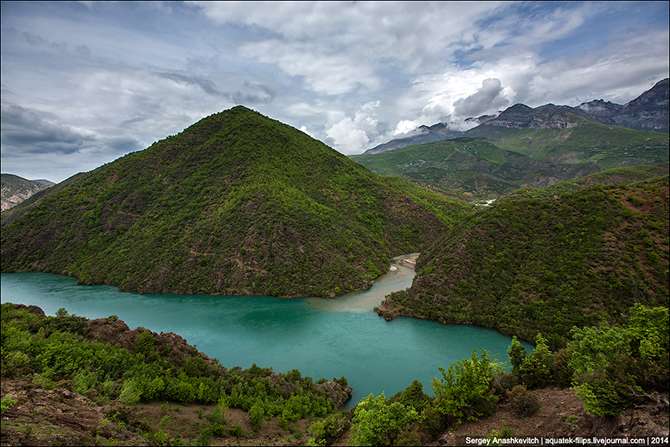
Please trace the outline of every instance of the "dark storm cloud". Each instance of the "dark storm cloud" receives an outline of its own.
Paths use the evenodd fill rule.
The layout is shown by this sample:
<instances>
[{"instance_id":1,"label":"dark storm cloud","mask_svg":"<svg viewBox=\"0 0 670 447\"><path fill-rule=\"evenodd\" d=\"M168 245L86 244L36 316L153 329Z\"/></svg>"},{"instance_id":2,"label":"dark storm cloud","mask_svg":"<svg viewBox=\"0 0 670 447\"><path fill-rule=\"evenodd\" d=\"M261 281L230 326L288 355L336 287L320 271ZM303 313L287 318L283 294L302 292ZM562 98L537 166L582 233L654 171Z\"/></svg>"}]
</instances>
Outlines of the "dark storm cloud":
<instances>
[{"instance_id":1,"label":"dark storm cloud","mask_svg":"<svg viewBox=\"0 0 670 447\"><path fill-rule=\"evenodd\" d=\"M192 85L199 86L206 94L217 96L224 96L216 87L214 83L200 76L190 75L183 75L183 74L159 72L160 73L155 73L156 76L174 81L174 82L186 85Z\"/></svg>"},{"instance_id":2,"label":"dark storm cloud","mask_svg":"<svg viewBox=\"0 0 670 447\"><path fill-rule=\"evenodd\" d=\"M3 152L36 153L45 153L54 152L69 154L79 151L83 147L96 141L95 135L90 132L82 131L61 123L56 115L33 109L29 109L13 104L2 104L2 120L1 127Z\"/></svg>"},{"instance_id":3,"label":"dark storm cloud","mask_svg":"<svg viewBox=\"0 0 670 447\"><path fill-rule=\"evenodd\" d=\"M259 83L245 80L241 88L234 91L227 92L223 92L219 90L214 82L202 76L163 72L159 72L154 74L162 78L171 80L179 84L198 86L206 93L210 95L223 97L235 103L242 104L267 103L272 102L277 95L278 91L269 86Z\"/></svg>"}]
</instances>

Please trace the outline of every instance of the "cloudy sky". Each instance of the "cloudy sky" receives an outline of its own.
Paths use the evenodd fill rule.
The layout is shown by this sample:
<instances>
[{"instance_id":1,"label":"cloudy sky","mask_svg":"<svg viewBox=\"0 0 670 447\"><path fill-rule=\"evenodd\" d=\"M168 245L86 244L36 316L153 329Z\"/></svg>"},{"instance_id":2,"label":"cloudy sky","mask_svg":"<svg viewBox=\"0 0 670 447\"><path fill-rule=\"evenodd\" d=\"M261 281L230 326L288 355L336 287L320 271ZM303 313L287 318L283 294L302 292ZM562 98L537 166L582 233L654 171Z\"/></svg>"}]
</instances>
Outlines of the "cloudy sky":
<instances>
[{"instance_id":1,"label":"cloudy sky","mask_svg":"<svg viewBox=\"0 0 670 447\"><path fill-rule=\"evenodd\" d=\"M58 182L80 171L88 171L179 131L208 115L241 104L300 129L345 154L354 154L412 132L418 126L445 122L458 129L467 129L466 118L496 112L519 102L533 107L548 103L574 105L597 98L624 104L669 75L669 2L463 2L299 2L295 3L131 2L1 2L1 35L2 171L31 179L44 178Z\"/></svg>"}]
</instances>

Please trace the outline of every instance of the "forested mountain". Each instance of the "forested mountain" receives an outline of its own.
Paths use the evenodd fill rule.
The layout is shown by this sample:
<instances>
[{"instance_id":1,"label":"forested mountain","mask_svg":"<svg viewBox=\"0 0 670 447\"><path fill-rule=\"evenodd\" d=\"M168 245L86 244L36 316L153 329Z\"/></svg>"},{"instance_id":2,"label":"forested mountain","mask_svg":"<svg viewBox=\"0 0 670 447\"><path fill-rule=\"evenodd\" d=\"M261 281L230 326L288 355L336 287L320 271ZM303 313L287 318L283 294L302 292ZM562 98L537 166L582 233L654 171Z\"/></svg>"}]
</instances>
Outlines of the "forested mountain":
<instances>
[{"instance_id":1,"label":"forested mountain","mask_svg":"<svg viewBox=\"0 0 670 447\"><path fill-rule=\"evenodd\" d=\"M636 303L668 307L668 175L628 185L595 186L554 198L507 199L477 214L426 249L418 260L417 275L411 288L388 296L378 312L388 319L401 314L446 322L467 323L490 327L530 340L541 332L555 348L564 346L570 329L574 326L597 325L600 321L620 322L625 309Z\"/></svg>"},{"instance_id":2,"label":"forested mountain","mask_svg":"<svg viewBox=\"0 0 670 447\"><path fill-rule=\"evenodd\" d=\"M332 296L367 286L386 269L391 256L421 250L425 241L433 240L470 212L469 206L398 179L380 177L304 133L240 106L201 120L179 134L155 143L146 150L132 153L88 173L77 175L3 216L2 243L2 272L39 271L73 275L83 284L106 283L127 291L224 294L258 294L278 296Z\"/></svg>"},{"instance_id":3,"label":"forested mountain","mask_svg":"<svg viewBox=\"0 0 670 447\"><path fill-rule=\"evenodd\" d=\"M9 209L25 200L36 193L53 185L53 183L42 180L35 181L26 179L12 174L1 174L1 211Z\"/></svg>"},{"instance_id":4,"label":"forested mountain","mask_svg":"<svg viewBox=\"0 0 670 447\"><path fill-rule=\"evenodd\" d=\"M522 187L544 187L565 180L584 176L601 170L597 164L589 162L571 164L542 161L520 153L501 148L486 140L467 138L458 138L453 140L421 144L379 154L367 155L356 155L349 157L379 174L386 175L399 175L419 183L433 185L471 201L496 198Z\"/></svg>"}]
</instances>

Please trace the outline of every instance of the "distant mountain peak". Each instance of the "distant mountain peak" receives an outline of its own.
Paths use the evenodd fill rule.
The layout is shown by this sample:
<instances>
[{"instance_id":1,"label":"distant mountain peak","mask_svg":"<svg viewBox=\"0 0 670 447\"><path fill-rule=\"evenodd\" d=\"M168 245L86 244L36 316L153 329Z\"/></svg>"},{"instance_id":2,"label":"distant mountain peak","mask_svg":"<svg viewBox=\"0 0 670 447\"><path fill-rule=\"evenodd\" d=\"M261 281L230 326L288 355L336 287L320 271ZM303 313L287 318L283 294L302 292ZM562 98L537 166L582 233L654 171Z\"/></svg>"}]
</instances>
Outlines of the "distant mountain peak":
<instances>
[{"instance_id":1,"label":"distant mountain peak","mask_svg":"<svg viewBox=\"0 0 670 447\"><path fill-rule=\"evenodd\" d=\"M450 129L447 123L438 123L431 126L421 125L416 129L421 132L417 135L392 140L387 143L379 145L364 152L364 154L374 154L397 149L412 145L452 139L458 137L462 132Z\"/></svg>"},{"instance_id":2,"label":"distant mountain peak","mask_svg":"<svg viewBox=\"0 0 670 447\"><path fill-rule=\"evenodd\" d=\"M46 180L30 180L11 174L2 173L1 178L1 210L4 211L11 208L29 198L33 195L55 184Z\"/></svg>"}]
</instances>

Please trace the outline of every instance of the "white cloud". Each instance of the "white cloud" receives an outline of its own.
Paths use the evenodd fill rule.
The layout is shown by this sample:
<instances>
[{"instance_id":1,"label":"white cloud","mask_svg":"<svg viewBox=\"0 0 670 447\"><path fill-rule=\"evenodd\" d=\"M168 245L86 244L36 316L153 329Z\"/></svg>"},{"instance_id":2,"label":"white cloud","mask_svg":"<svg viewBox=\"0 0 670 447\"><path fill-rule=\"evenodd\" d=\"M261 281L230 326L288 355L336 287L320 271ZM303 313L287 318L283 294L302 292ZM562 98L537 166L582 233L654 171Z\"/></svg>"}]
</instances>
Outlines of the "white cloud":
<instances>
[{"instance_id":1,"label":"white cloud","mask_svg":"<svg viewBox=\"0 0 670 447\"><path fill-rule=\"evenodd\" d=\"M68 2L45 2L38 9L25 2L2 2L2 106L23 108L24 128L11 123L11 116L3 113L2 169L25 162L27 149L15 142L54 134L59 142L70 139L72 145L53 152L54 167L63 165L59 181L88 165L94 167L180 130L203 117L241 103L302 130L347 154L356 153L415 131L418 126L446 122L457 129L465 129L464 117L497 111L518 101L534 107L549 102L572 105L598 98L625 103L669 74L668 3L438 2L260 2L187 3L95 2L84 5ZM78 150L75 156L63 156L65 150ZM48 163L46 152L39 163Z\"/></svg>"}]
</instances>

